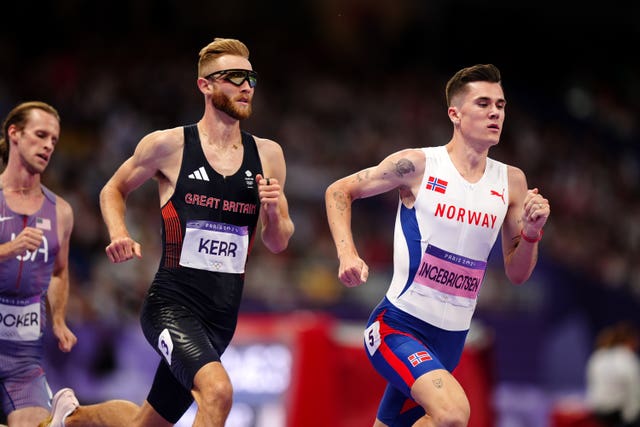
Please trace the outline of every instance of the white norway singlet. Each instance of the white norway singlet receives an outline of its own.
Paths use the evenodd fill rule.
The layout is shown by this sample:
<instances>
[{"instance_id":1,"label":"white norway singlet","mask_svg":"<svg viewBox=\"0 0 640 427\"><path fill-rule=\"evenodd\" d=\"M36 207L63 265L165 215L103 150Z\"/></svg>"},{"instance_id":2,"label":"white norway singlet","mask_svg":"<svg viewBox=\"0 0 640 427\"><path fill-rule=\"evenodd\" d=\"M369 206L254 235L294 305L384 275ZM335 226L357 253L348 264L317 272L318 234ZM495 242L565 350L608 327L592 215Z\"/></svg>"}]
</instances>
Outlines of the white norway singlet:
<instances>
[{"instance_id":1,"label":"white norway singlet","mask_svg":"<svg viewBox=\"0 0 640 427\"><path fill-rule=\"evenodd\" d=\"M446 330L457 331L469 329L477 298L486 268L486 262L499 233L508 208L508 181L506 164L488 158L484 174L478 182L470 183L463 178L453 164L444 146L423 148L426 158L425 173L413 207L409 209L399 202L394 231L394 270L392 280L386 296L389 301L401 310L430 324Z\"/></svg>"}]
</instances>

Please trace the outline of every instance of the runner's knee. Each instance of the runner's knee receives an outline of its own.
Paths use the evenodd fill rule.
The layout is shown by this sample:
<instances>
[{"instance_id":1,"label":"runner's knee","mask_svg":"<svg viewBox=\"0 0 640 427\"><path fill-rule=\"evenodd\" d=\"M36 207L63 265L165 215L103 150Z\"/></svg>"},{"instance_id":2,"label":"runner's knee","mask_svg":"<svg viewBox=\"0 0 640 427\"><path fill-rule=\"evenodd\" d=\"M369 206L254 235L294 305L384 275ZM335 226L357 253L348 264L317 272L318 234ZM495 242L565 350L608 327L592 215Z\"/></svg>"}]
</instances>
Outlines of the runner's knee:
<instances>
[{"instance_id":1,"label":"runner's knee","mask_svg":"<svg viewBox=\"0 0 640 427\"><path fill-rule=\"evenodd\" d=\"M207 383L195 388L194 391L195 398L200 408L209 408L230 409L232 404L233 390L231 383L228 381L217 380L219 381L208 381Z\"/></svg>"}]
</instances>

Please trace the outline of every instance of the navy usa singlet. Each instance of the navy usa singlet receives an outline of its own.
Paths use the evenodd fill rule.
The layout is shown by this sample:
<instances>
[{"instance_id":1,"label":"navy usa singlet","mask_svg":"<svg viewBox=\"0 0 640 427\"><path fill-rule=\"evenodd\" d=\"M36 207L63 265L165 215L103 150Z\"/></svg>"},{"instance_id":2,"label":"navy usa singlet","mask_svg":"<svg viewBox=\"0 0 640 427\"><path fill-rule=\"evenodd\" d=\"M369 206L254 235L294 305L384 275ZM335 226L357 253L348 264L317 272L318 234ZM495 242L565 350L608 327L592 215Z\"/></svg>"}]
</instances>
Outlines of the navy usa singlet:
<instances>
[{"instance_id":1,"label":"navy usa singlet","mask_svg":"<svg viewBox=\"0 0 640 427\"><path fill-rule=\"evenodd\" d=\"M141 325L146 338L152 346L163 358L159 365L148 399L149 403L167 420L175 423L194 400L190 392L196 372L208 362L218 361L231 340L235 331L244 283L244 268L254 240L260 206L256 176L263 173L255 139L249 134L242 131L243 157L241 166L233 175L223 176L212 168L204 154L196 125L184 126L184 149L182 162L174 193L161 210L163 250L159 268L143 304L141 315ZM183 390L178 394L176 387Z\"/></svg>"}]
</instances>

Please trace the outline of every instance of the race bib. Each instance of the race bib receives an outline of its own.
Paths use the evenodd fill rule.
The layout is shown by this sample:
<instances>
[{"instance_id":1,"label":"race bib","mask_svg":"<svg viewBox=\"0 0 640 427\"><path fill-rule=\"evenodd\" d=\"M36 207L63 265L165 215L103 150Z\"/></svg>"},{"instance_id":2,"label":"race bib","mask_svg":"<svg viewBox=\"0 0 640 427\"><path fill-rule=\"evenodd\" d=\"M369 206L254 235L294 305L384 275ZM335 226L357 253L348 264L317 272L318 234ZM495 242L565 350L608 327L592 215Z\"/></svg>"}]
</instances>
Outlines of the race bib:
<instances>
[{"instance_id":1,"label":"race bib","mask_svg":"<svg viewBox=\"0 0 640 427\"><path fill-rule=\"evenodd\" d=\"M171 365L172 354L173 348L173 343L170 334L169 330L165 328L161 333L158 338L158 349L169 365Z\"/></svg>"},{"instance_id":2,"label":"race bib","mask_svg":"<svg viewBox=\"0 0 640 427\"><path fill-rule=\"evenodd\" d=\"M216 272L233 273L239 274L244 272L248 251L249 231L247 226L240 226L201 220L192 220L187 222L185 235L180 258L180 265L188 267Z\"/></svg>"},{"instance_id":3,"label":"race bib","mask_svg":"<svg viewBox=\"0 0 640 427\"><path fill-rule=\"evenodd\" d=\"M380 321L374 321L364 332L364 338L367 349L371 357L376 352L379 347L381 343L380 328Z\"/></svg>"},{"instance_id":4,"label":"race bib","mask_svg":"<svg viewBox=\"0 0 640 427\"><path fill-rule=\"evenodd\" d=\"M40 296L38 295L26 300L9 300L4 298L0 299L0 339L4 340L19 341L33 341L39 339L41 334L41 313Z\"/></svg>"},{"instance_id":5,"label":"race bib","mask_svg":"<svg viewBox=\"0 0 640 427\"><path fill-rule=\"evenodd\" d=\"M479 292L486 268L486 262L467 258L441 249L428 244L414 279L414 282L440 292L458 297L462 297L470 299L476 299Z\"/></svg>"}]
</instances>

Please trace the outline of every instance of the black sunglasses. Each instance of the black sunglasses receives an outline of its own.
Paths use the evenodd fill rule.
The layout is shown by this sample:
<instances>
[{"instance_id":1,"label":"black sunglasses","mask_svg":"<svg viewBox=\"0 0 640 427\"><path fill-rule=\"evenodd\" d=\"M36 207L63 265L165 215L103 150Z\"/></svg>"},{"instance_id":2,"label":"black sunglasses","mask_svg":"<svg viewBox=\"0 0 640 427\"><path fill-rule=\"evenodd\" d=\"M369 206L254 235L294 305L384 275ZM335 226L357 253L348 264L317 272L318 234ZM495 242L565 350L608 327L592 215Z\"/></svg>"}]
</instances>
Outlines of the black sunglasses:
<instances>
[{"instance_id":1,"label":"black sunglasses","mask_svg":"<svg viewBox=\"0 0 640 427\"><path fill-rule=\"evenodd\" d=\"M248 81L251 88L254 88L257 84L258 77L258 73L252 70L238 69L228 69L214 72L206 76L205 75L205 79L210 79L214 77L219 76L223 79L237 86L241 86L245 81Z\"/></svg>"}]
</instances>

